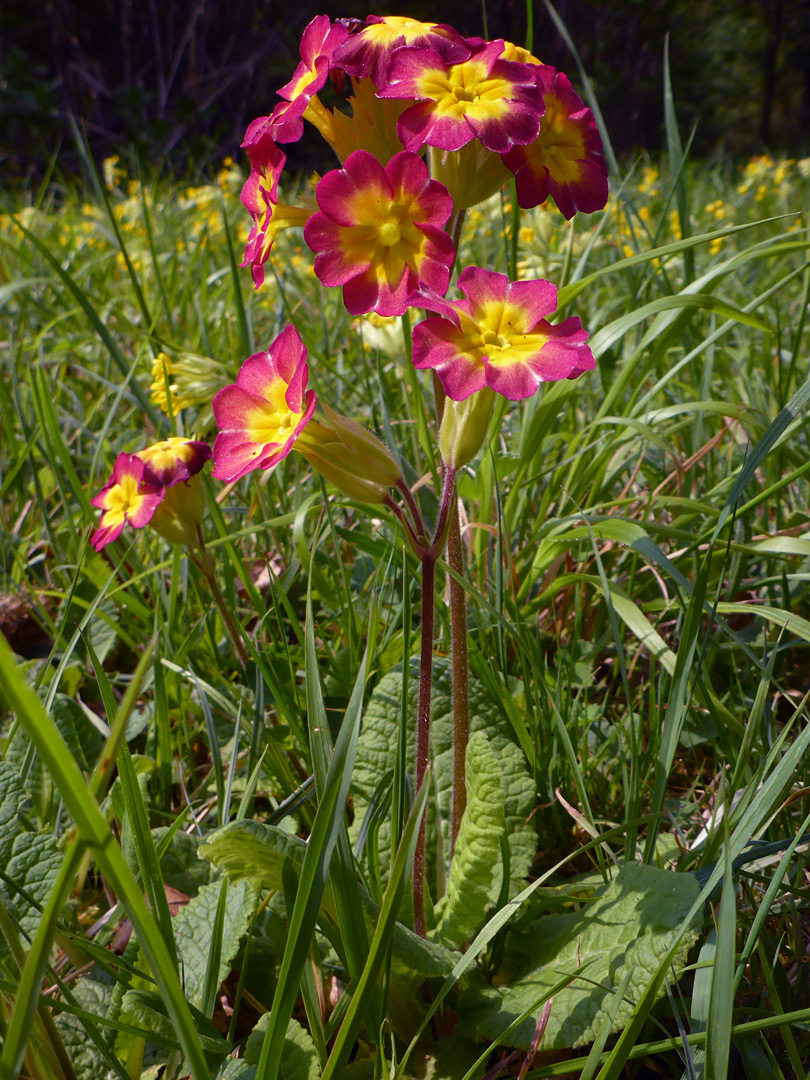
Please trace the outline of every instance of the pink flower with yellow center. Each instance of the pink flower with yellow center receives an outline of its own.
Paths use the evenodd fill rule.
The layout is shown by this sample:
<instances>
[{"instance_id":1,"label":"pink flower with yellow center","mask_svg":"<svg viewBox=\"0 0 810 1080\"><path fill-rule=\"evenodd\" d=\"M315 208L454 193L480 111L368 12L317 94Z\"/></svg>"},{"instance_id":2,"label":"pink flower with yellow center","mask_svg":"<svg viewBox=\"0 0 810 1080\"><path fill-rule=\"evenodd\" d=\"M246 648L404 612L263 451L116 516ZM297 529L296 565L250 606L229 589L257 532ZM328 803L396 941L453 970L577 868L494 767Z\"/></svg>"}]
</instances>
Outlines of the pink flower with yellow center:
<instances>
[{"instance_id":1,"label":"pink flower with yellow center","mask_svg":"<svg viewBox=\"0 0 810 1080\"><path fill-rule=\"evenodd\" d=\"M204 442L178 437L170 437L137 452L136 456L144 463L143 482L162 485L165 492L148 525L169 542L194 547L199 539L197 530L205 510L205 491L200 473L204 465L212 456L211 448Z\"/></svg>"},{"instance_id":2,"label":"pink flower with yellow center","mask_svg":"<svg viewBox=\"0 0 810 1080\"><path fill-rule=\"evenodd\" d=\"M126 524L138 529L145 527L151 520L164 496L164 488L144 481L145 463L135 455L121 453L117 457L110 480L91 501L92 505L102 510L98 529L92 535L90 542L97 552L118 537Z\"/></svg>"},{"instance_id":3,"label":"pink flower with yellow center","mask_svg":"<svg viewBox=\"0 0 810 1080\"><path fill-rule=\"evenodd\" d=\"M574 378L596 366L579 318L573 316L554 326L544 318L557 309L557 289L552 283L541 279L511 283L505 275L470 266L461 273L457 283L467 299L451 302L437 295L413 294L408 303L437 312L439 317L429 317L414 328L413 364L418 369L435 369L448 396L459 402L486 387L514 401L533 395L541 382Z\"/></svg>"},{"instance_id":4,"label":"pink flower with yellow center","mask_svg":"<svg viewBox=\"0 0 810 1080\"><path fill-rule=\"evenodd\" d=\"M330 59L335 50L345 41L349 32L346 26L339 23L331 24L328 15L315 16L305 29L302 37L300 49L301 60L291 80L278 91L279 96L293 102L301 96L308 100L324 86L328 78L330 67Z\"/></svg>"},{"instance_id":5,"label":"pink flower with yellow center","mask_svg":"<svg viewBox=\"0 0 810 1080\"><path fill-rule=\"evenodd\" d=\"M306 388L308 377L307 352L295 328L289 324L273 342L268 351L252 355L239 370L236 382L219 391L213 399L213 409L219 431L214 444L214 477L231 483L255 469L268 469L279 463L291 450L295 441L310 420L316 404L315 392Z\"/></svg>"},{"instance_id":6,"label":"pink flower with yellow center","mask_svg":"<svg viewBox=\"0 0 810 1080\"><path fill-rule=\"evenodd\" d=\"M374 311L383 316L403 315L409 294L421 285L445 293L454 256L452 241L442 228L452 213L452 200L444 186L429 178L427 166L417 155L404 151L396 154L385 167L366 150L357 150L348 157L343 168L324 175L315 192L320 211L308 220L303 238L316 255L314 266L317 277L326 286L342 286L345 306L353 316Z\"/></svg>"},{"instance_id":7,"label":"pink flower with yellow center","mask_svg":"<svg viewBox=\"0 0 810 1080\"><path fill-rule=\"evenodd\" d=\"M369 77L378 88L384 86L386 81L386 69L395 50L409 45L432 49L449 61L456 62L467 58L471 52L461 35L451 27L443 24L425 23L407 17L397 16L369 16L366 25L350 36L334 53L333 62L354 77Z\"/></svg>"},{"instance_id":8,"label":"pink flower with yellow center","mask_svg":"<svg viewBox=\"0 0 810 1080\"><path fill-rule=\"evenodd\" d=\"M608 195L607 170L602 152L602 144L593 114L575 92L566 76L547 64L531 67L535 73L538 89L542 92L545 109L538 137L528 145L516 146L503 156L504 163L515 175L518 203L524 209L535 207L551 196L564 216L569 219L579 210L588 213L604 208Z\"/></svg>"},{"instance_id":9,"label":"pink flower with yellow center","mask_svg":"<svg viewBox=\"0 0 810 1080\"><path fill-rule=\"evenodd\" d=\"M145 465L144 480L148 483L167 488L189 480L199 472L212 455L211 448L204 442L175 436L158 442L135 454Z\"/></svg>"},{"instance_id":10,"label":"pink flower with yellow center","mask_svg":"<svg viewBox=\"0 0 810 1080\"><path fill-rule=\"evenodd\" d=\"M381 98L415 99L417 103L406 110L399 119L398 132L404 148L417 152L426 144L445 150L458 150L476 137L490 151L503 154L514 146L532 142L538 135L542 110L541 94L536 85L533 66L513 63L501 58L504 46L502 39L481 45L469 58L457 63L448 63L435 49L403 48L394 53L387 74L387 85L378 91Z\"/></svg>"},{"instance_id":11,"label":"pink flower with yellow center","mask_svg":"<svg viewBox=\"0 0 810 1080\"><path fill-rule=\"evenodd\" d=\"M264 267L278 232L284 228L304 225L312 211L304 207L297 207L278 203L278 182L286 160L286 155L278 148L271 132L267 130L253 141L245 144L251 163L251 173L242 190L241 199L253 218L254 224L249 235L242 266L250 266L256 289L264 283Z\"/></svg>"}]
</instances>

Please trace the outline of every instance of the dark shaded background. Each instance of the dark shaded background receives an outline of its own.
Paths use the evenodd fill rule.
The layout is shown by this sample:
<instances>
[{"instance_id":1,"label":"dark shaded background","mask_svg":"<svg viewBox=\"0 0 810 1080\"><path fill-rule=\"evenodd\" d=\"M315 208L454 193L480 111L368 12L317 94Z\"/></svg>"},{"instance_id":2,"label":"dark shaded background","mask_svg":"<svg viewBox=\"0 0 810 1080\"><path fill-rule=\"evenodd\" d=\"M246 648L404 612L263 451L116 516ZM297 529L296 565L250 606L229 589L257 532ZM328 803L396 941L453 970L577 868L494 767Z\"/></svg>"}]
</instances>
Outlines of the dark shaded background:
<instances>
[{"instance_id":1,"label":"dark shaded background","mask_svg":"<svg viewBox=\"0 0 810 1080\"><path fill-rule=\"evenodd\" d=\"M56 151L59 172L67 176L81 168L69 118L76 117L97 161L116 151L128 158L135 152L149 165L193 176L213 169L226 154L235 155L248 122L273 108L276 89L288 79L297 61L300 34L313 15L325 11L333 17L368 15L368 0L279 2L272 0L53 0L2 0L0 7L0 161L5 182L28 182L43 174ZM770 150L796 157L810 152L810 0L559 0L557 9L577 45L593 83L617 152L626 153L642 147L654 152L663 144L662 95L664 40L669 32L672 77L681 128L686 135L697 124L693 154L723 153L735 157ZM375 12L450 22L465 34L483 34L482 4L466 0L380 0ZM546 62L565 69L577 86L576 66L540 0L534 8L534 52ZM523 43L526 30L525 0L487 0L487 35ZM318 148L306 143L292 151L291 165L317 165Z\"/></svg>"}]
</instances>

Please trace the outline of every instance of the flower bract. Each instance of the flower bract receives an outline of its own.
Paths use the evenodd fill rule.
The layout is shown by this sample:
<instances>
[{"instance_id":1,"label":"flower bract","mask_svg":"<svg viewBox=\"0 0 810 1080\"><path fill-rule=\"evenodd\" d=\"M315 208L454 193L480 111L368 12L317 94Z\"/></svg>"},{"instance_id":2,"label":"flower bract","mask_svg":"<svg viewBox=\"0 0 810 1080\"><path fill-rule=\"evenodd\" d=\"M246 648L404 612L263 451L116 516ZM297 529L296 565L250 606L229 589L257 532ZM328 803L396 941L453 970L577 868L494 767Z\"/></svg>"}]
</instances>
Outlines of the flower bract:
<instances>
[{"instance_id":1,"label":"flower bract","mask_svg":"<svg viewBox=\"0 0 810 1080\"><path fill-rule=\"evenodd\" d=\"M145 464L137 455L122 453L117 457L110 480L91 501L94 506L102 510L99 526L89 541L96 551L118 538L126 524L136 528L143 528L150 522L164 495L163 488L152 483L144 482Z\"/></svg>"},{"instance_id":2,"label":"flower bract","mask_svg":"<svg viewBox=\"0 0 810 1080\"><path fill-rule=\"evenodd\" d=\"M607 170L602 152L602 145L593 113L578 96L565 75L546 65L532 65L538 87L542 92L545 108L538 137L528 145L514 147L503 156L504 164L515 174L518 203L524 209L535 207L551 196L568 220L579 210L589 213L604 208L608 195Z\"/></svg>"},{"instance_id":3,"label":"flower bract","mask_svg":"<svg viewBox=\"0 0 810 1080\"><path fill-rule=\"evenodd\" d=\"M435 369L448 396L460 402L485 386L514 401L533 395L541 382L575 377L596 366L578 317L572 317L552 326L544 317L554 312L557 305L556 286L545 280L510 282L507 276L476 267L467 267L457 281L466 299L450 302L436 295L413 294L408 302L439 313L415 326L413 357L414 367Z\"/></svg>"},{"instance_id":4,"label":"flower bract","mask_svg":"<svg viewBox=\"0 0 810 1080\"><path fill-rule=\"evenodd\" d=\"M289 454L295 441L310 419L316 404L315 391L305 389L308 379L307 352L295 327L288 325L265 352L255 354L245 361L237 376L237 382L219 390L212 403L219 432L214 445L214 478L233 483L255 469L270 469Z\"/></svg>"},{"instance_id":5,"label":"flower bract","mask_svg":"<svg viewBox=\"0 0 810 1080\"><path fill-rule=\"evenodd\" d=\"M476 137L490 151L503 154L514 146L532 142L538 136L542 104L532 65L516 64L501 58L504 44L501 39L490 43L483 43L473 55L459 63L448 63L435 49L403 48L393 54L387 76L387 84L378 92L382 98L405 98L417 101L401 115L398 126L399 137L406 149L418 152L425 144L447 150L457 150Z\"/></svg>"},{"instance_id":6,"label":"flower bract","mask_svg":"<svg viewBox=\"0 0 810 1080\"><path fill-rule=\"evenodd\" d=\"M303 238L316 255L314 266L317 277L326 286L343 286L343 298L349 313L356 315L374 311L383 316L404 314L408 294L422 284L441 293L446 290L454 254L452 242L442 228L452 212L452 201L444 186L429 178L427 166L417 155L404 151L394 156L385 168L372 154L360 149L349 156L341 169L325 174L315 192L320 211L308 219Z\"/></svg>"}]
</instances>

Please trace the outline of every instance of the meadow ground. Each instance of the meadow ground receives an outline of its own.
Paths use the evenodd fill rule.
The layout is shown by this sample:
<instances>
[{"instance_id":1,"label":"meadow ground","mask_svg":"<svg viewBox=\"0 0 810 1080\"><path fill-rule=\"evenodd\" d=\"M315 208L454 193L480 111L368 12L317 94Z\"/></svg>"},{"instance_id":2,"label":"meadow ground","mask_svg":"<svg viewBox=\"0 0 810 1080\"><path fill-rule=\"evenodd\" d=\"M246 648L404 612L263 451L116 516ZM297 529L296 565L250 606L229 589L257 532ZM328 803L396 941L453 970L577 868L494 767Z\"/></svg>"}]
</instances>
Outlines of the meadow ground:
<instances>
[{"instance_id":1,"label":"meadow ground","mask_svg":"<svg viewBox=\"0 0 810 1080\"><path fill-rule=\"evenodd\" d=\"M428 384L407 365L399 319L348 316L337 291L319 287L299 231L280 234L264 288L256 291L239 263L250 223L238 199L244 172L229 160L212 183L143 182L114 159L85 191L49 182L0 216L2 584L0 626L14 653L0 656L4 706L0 769L0 993L1 1075L26 1049L23 1075L34 1077L270 1076L256 1023L282 995L296 1011L279 1044L285 1077L413 1075L478 1078L502 1063L502 1075L551 1076L805 1076L810 1060L807 877L810 603L808 348L810 162L759 157L741 167L628 162L605 211L570 222L543 206L515 221L507 194L468 213L462 239L463 262L556 282L562 315L578 314L590 334L598 369L497 410L488 445L460 481L475 729L490 735L510 794L493 833L499 888L486 883L478 924L450 930L441 818L448 778L436 756L429 863L437 929L429 948L393 925L408 870L391 851L390 800L394 774L404 777L410 719L401 667L418 653L418 567L387 509L350 502L292 453L275 470L226 486L207 478L206 531L226 609L245 632L249 657L242 664L201 569L150 529L131 530L99 554L87 544L98 517L91 503L117 458L171 433L213 438L212 396L291 319L303 336L318 396L394 443L430 521L437 514ZM348 837L334 803L349 739L318 749L316 717L326 717L334 737L360 719L354 687L364 690L367 716L357 748ZM436 626L437 714L444 716L449 625L444 564L440 564ZM471 770L471 800L483 832L489 742L477 740L486 762ZM313 885L337 836L337 852L322 905ZM543 1015L546 1033L534 1055L531 1041ZM114 772L104 745L121 742ZM509 899L532 882L520 907Z\"/></svg>"}]
</instances>

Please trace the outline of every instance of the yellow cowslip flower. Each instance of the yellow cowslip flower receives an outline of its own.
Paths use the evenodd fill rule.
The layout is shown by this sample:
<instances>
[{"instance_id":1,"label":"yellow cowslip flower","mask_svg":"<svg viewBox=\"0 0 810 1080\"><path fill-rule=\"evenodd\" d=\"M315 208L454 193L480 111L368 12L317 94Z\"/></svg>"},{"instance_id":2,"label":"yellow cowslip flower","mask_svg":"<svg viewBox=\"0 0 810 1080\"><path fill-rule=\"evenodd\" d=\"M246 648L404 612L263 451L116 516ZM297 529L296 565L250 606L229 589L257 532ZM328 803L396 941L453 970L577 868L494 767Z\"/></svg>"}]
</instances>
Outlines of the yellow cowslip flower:
<instances>
[{"instance_id":1,"label":"yellow cowslip flower","mask_svg":"<svg viewBox=\"0 0 810 1080\"><path fill-rule=\"evenodd\" d=\"M187 407L202 407L199 422L201 427L206 426L212 418L211 403L214 395L228 379L228 373L222 364L213 359L185 352L178 352L174 358L161 351L152 363L152 381L149 390L158 408L167 415L174 414Z\"/></svg>"},{"instance_id":2,"label":"yellow cowslip flower","mask_svg":"<svg viewBox=\"0 0 810 1080\"><path fill-rule=\"evenodd\" d=\"M102 166L102 171L105 185L108 190L114 190L119 187L119 182L126 176L125 171L119 167L119 156L116 154L104 159Z\"/></svg>"}]
</instances>

